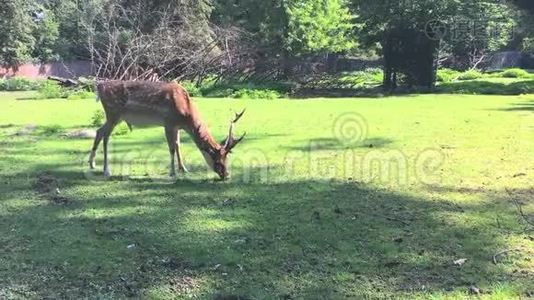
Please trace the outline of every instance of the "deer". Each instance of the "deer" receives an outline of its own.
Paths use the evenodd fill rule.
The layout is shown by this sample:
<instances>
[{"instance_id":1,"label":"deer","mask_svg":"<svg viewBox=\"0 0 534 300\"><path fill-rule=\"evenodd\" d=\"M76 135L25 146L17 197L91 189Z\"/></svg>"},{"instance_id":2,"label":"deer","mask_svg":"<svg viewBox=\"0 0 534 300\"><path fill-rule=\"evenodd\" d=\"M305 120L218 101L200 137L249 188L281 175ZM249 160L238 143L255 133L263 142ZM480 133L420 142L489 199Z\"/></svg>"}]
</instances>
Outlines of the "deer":
<instances>
[{"instance_id":1,"label":"deer","mask_svg":"<svg viewBox=\"0 0 534 300\"><path fill-rule=\"evenodd\" d=\"M246 132L239 138L233 137L234 126L244 114L245 110L240 113L235 114L235 118L231 120L228 135L224 141L218 143L210 132L208 127L202 119L196 106L185 89L176 82L120 81L98 81L96 85L97 99L101 101L106 117L106 121L97 131L91 151L89 161L90 168L95 170L95 159L97 150L102 140L104 153L103 172L105 177L111 176L108 158L108 143L113 130L121 121L125 121L131 130L132 126L163 126L170 154L170 177L176 177L175 155L177 160L179 172L187 173L180 147L180 130L183 130L190 135L196 146L200 151L210 169L216 173L221 180L226 180L230 176L227 164L227 155L244 139Z\"/></svg>"}]
</instances>

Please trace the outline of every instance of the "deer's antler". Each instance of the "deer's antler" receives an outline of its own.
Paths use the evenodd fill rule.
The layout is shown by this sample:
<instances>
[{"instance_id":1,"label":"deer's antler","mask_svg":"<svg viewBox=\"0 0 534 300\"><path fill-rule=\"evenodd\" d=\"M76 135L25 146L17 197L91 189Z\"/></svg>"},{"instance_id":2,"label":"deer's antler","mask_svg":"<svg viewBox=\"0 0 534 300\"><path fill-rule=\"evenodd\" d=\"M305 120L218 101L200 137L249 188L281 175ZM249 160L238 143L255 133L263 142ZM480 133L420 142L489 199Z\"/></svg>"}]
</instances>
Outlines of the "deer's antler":
<instances>
[{"instance_id":1,"label":"deer's antler","mask_svg":"<svg viewBox=\"0 0 534 300\"><path fill-rule=\"evenodd\" d=\"M233 134L234 124L242 117L245 112L245 108L241 113L236 113L234 118L231 122L228 136L224 144L224 149L227 151L231 151L231 149L235 147L238 143L242 141L246 135L246 131L240 138L236 139L235 138Z\"/></svg>"}]
</instances>

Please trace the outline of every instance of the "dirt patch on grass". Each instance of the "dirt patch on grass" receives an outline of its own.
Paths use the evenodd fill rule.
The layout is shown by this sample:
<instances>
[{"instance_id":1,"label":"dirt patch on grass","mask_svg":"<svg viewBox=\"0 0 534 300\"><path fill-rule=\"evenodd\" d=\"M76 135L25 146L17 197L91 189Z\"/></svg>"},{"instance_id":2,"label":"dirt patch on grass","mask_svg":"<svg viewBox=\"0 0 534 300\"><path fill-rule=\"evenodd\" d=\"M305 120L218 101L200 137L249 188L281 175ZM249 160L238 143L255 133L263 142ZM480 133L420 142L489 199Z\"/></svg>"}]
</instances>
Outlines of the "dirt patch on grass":
<instances>
[{"instance_id":1,"label":"dirt patch on grass","mask_svg":"<svg viewBox=\"0 0 534 300\"><path fill-rule=\"evenodd\" d=\"M25 136L30 135L36 131L37 127L37 125L33 124L29 124L27 125L26 125L15 133L14 135L17 136Z\"/></svg>"},{"instance_id":2,"label":"dirt patch on grass","mask_svg":"<svg viewBox=\"0 0 534 300\"><path fill-rule=\"evenodd\" d=\"M73 130L66 133L63 135L67 138L74 139L94 139L96 136L96 132L95 130L85 129L76 129L78 130Z\"/></svg>"},{"instance_id":3,"label":"dirt patch on grass","mask_svg":"<svg viewBox=\"0 0 534 300\"><path fill-rule=\"evenodd\" d=\"M74 200L61 194L60 185L60 181L58 178L47 172L45 172L37 175L37 176L33 184L33 189L41 196L47 199L53 203L63 205L71 204Z\"/></svg>"}]
</instances>

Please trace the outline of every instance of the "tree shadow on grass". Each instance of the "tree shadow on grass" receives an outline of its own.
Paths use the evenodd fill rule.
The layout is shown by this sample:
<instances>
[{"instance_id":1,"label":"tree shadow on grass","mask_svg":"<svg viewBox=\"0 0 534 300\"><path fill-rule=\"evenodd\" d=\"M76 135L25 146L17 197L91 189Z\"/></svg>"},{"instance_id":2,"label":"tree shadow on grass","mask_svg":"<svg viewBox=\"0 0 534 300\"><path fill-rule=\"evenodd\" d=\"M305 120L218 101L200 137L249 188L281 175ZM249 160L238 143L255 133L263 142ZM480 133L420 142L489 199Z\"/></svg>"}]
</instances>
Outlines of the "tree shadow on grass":
<instances>
[{"instance_id":1,"label":"tree shadow on grass","mask_svg":"<svg viewBox=\"0 0 534 300\"><path fill-rule=\"evenodd\" d=\"M296 150L305 152L309 152L327 150L343 150L361 148L380 148L384 147L393 142L391 139L383 138L369 138L362 141L358 141L354 143L336 138L330 137L325 138L319 138L308 140L307 143L301 143L306 145L305 146L291 147L288 149L292 150Z\"/></svg>"},{"instance_id":2,"label":"tree shadow on grass","mask_svg":"<svg viewBox=\"0 0 534 300\"><path fill-rule=\"evenodd\" d=\"M466 290L472 284L484 285L510 279L500 266L491 264L491 257L497 251L506 248L504 238L493 231L493 219L480 216L491 212L486 204L463 205L462 210L446 201L412 196L344 181L298 180L283 182L243 181L240 173L232 182L216 182L183 178L172 184L148 180L97 182L87 180L80 171L55 171L53 166L48 166L51 176L55 176L62 194L71 200L72 205L59 204L49 200L47 195L38 195L24 173L13 177L11 183L0 188L4 191L25 191L37 195L26 200L17 198L22 194L14 192L3 194L1 202L0 236L2 240L0 279L0 295L9 296L66 298L87 297L140 297L150 295L178 295L194 294L206 297L295 298L387 297L419 291L435 292L456 289ZM467 258L467 263L461 267L455 266L453 260ZM499 207L500 214L511 213ZM478 218L477 223L463 221ZM494 203L495 199L488 198L487 203ZM253 175L261 170L252 170Z\"/></svg>"},{"instance_id":3,"label":"tree shadow on grass","mask_svg":"<svg viewBox=\"0 0 534 300\"><path fill-rule=\"evenodd\" d=\"M523 111L527 111L534 112L534 101L528 101L530 102L516 103L514 104L510 107L501 109L501 111L516 111L518 112Z\"/></svg>"}]
</instances>

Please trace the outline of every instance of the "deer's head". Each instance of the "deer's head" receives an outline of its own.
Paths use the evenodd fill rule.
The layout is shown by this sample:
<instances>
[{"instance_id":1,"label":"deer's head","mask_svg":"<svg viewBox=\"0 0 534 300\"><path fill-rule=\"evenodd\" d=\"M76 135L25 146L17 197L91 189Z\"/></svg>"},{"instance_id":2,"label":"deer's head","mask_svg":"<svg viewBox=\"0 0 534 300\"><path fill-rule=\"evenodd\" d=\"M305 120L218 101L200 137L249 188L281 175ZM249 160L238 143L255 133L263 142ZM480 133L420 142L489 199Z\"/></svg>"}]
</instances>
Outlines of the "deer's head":
<instances>
[{"instance_id":1,"label":"deer's head","mask_svg":"<svg viewBox=\"0 0 534 300\"><path fill-rule=\"evenodd\" d=\"M243 140L246 134L245 132L241 137L237 138L234 137L233 132L235 123L244 115L245 109L241 113L237 114L230 124L228 136L224 141L220 143L220 148L209 155L210 157L206 157L206 158L214 172L217 173L222 180L226 180L230 175L227 165L227 156L231 153L233 148Z\"/></svg>"}]
</instances>

